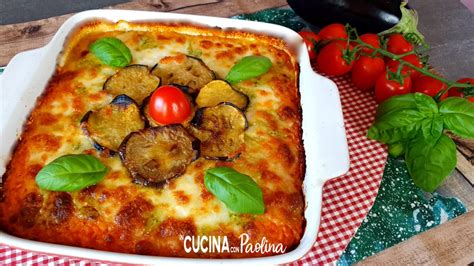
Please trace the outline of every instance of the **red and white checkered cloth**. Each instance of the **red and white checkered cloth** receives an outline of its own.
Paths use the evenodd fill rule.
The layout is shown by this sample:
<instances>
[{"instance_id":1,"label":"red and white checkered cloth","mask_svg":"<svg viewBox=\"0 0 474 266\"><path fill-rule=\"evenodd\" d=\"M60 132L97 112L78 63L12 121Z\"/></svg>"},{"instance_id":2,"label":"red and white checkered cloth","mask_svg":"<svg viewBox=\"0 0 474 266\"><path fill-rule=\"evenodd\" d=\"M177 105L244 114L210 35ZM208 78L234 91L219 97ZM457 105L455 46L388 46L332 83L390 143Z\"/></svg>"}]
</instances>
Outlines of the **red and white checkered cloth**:
<instances>
[{"instance_id":1,"label":"red and white checkered cloth","mask_svg":"<svg viewBox=\"0 0 474 266\"><path fill-rule=\"evenodd\" d=\"M107 265L106 263L98 262L94 262L86 260L79 258L62 258L55 256L47 255L14 248L4 245L0 245L0 265L30 265L34 266L47 265L69 265L92 266L98 266Z\"/></svg>"},{"instance_id":2,"label":"red and white checkered cloth","mask_svg":"<svg viewBox=\"0 0 474 266\"><path fill-rule=\"evenodd\" d=\"M317 241L309 253L301 259L290 264L303 265L327 264L335 261L339 258L372 206L378 191L386 160L387 152L383 145L367 139L365 135L367 130L374 118L376 106L373 96L368 93L357 90L352 83L349 76L331 78L338 86L340 93L349 148L351 163L350 171L345 175L331 180L324 184L321 221ZM0 244L0 264L15 265L21 264L36 265L58 264L71 265L99 265L101 262L92 262L80 259L63 258L16 249Z\"/></svg>"},{"instance_id":3,"label":"red and white checkered cloth","mask_svg":"<svg viewBox=\"0 0 474 266\"><path fill-rule=\"evenodd\" d=\"M317 239L313 248L301 259L291 264L296 265L311 264L309 265L326 264L336 261L341 255L366 216L374 203L382 177L387 155L386 148L381 144L366 137L366 133L374 118L377 105L373 96L367 92L362 92L354 87L348 75L340 77L330 77L338 86L340 94L348 143L351 166L347 175L332 179L325 183L323 189L322 212L320 226Z\"/></svg>"}]
</instances>

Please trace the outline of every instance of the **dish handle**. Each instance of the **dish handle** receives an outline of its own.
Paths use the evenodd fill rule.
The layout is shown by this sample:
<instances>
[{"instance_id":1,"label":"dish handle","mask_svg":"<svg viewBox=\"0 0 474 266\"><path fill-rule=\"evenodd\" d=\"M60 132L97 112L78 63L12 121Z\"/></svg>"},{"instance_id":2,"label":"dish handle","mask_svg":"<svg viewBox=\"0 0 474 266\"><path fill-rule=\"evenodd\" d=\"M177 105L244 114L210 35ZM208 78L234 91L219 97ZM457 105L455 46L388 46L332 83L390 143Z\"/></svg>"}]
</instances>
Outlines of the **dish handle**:
<instances>
[{"instance_id":1,"label":"dish handle","mask_svg":"<svg viewBox=\"0 0 474 266\"><path fill-rule=\"evenodd\" d=\"M17 121L25 121L36 98L41 91L39 90L29 90L32 84L37 84L33 79L41 61L44 53L44 48L41 48L20 53L12 58L0 76L0 91L1 95L0 114L0 139L5 143L14 143L21 132L23 124ZM11 150L9 145L0 145L0 160L6 160ZM0 176L5 172L5 166L3 163L0 167ZM30 101L24 100L28 98L34 98ZM42 87L42 84L37 85ZM29 105L25 103L31 103Z\"/></svg>"},{"instance_id":2,"label":"dish handle","mask_svg":"<svg viewBox=\"0 0 474 266\"><path fill-rule=\"evenodd\" d=\"M21 73L21 76L27 75L31 76L34 70L38 65L39 59L43 53L44 50L43 47L37 49L25 51L17 54L12 58L6 66L3 73L0 76L0 82L6 83L10 83L9 81L20 73ZM25 81L29 79L21 79ZM19 80L14 80L17 82ZM1 85L6 85L5 83Z\"/></svg>"},{"instance_id":3,"label":"dish handle","mask_svg":"<svg viewBox=\"0 0 474 266\"><path fill-rule=\"evenodd\" d=\"M314 173L316 176L316 180L324 182L332 178L345 174L349 169L350 162L341 103L338 88L334 82L312 71L302 71L300 78L300 88L307 88L301 94L301 103L303 111L303 140L306 147L313 147L305 150L307 173Z\"/></svg>"}]
</instances>

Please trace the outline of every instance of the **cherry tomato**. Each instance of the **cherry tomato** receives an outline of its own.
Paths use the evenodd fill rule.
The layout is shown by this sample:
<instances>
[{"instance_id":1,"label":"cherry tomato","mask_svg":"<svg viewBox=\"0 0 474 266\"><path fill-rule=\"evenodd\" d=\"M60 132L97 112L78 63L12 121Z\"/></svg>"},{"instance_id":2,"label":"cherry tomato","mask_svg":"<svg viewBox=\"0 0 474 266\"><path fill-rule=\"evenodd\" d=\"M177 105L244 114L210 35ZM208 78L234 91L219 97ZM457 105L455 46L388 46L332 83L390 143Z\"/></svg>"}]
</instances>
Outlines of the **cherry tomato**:
<instances>
[{"instance_id":1,"label":"cherry tomato","mask_svg":"<svg viewBox=\"0 0 474 266\"><path fill-rule=\"evenodd\" d=\"M462 97L460 98L464 97L464 93L459 89L461 88L456 88L455 87L451 88L448 92L448 97Z\"/></svg>"},{"instance_id":2,"label":"cherry tomato","mask_svg":"<svg viewBox=\"0 0 474 266\"><path fill-rule=\"evenodd\" d=\"M344 38L344 39L348 38L348 36L344 25L339 23L333 23L322 28L319 33L319 37L320 37L322 41L326 41L331 40L338 38Z\"/></svg>"},{"instance_id":3,"label":"cherry tomato","mask_svg":"<svg viewBox=\"0 0 474 266\"><path fill-rule=\"evenodd\" d=\"M422 76L413 81L413 92L418 92L423 93L432 97L436 96L438 92L447 88L446 84L438 80L428 76ZM446 98L448 96L446 92L440 99L442 100Z\"/></svg>"},{"instance_id":4,"label":"cherry tomato","mask_svg":"<svg viewBox=\"0 0 474 266\"><path fill-rule=\"evenodd\" d=\"M464 93L461 90L461 88L453 87L448 92L448 97L464 97ZM457 83L464 83L473 84L474 86L474 78L463 78L458 80L457 79ZM472 96L467 98L469 101L474 102L474 96Z\"/></svg>"},{"instance_id":5,"label":"cherry tomato","mask_svg":"<svg viewBox=\"0 0 474 266\"><path fill-rule=\"evenodd\" d=\"M367 34L363 34L359 37L363 42L368 44L376 48L380 48L381 47L378 35L377 34L369 33L365 33ZM368 54L372 53L373 50L369 48L365 47L363 47L360 51Z\"/></svg>"},{"instance_id":6,"label":"cherry tomato","mask_svg":"<svg viewBox=\"0 0 474 266\"><path fill-rule=\"evenodd\" d=\"M187 119L191 113L191 105L189 101L181 90L174 86L166 85L158 88L152 95L149 104L149 112L152 118L157 122L164 125L177 123L181 123Z\"/></svg>"},{"instance_id":7,"label":"cherry tomato","mask_svg":"<svg viewBox=\"0 0 474 266\"><path fill-rule=\"evenodd\" d=\"M341 75L348 73L352 69L353 61L348 64L343 57L344 51L347 47L347 43L343 41L332 41L321 49L317 57L317 65L319 70L323 73L336 76ZM352 50L350 45L348 49Z\"/></svg>"},{"instance_id":8,"label":"cherry tomato","mask_svg":"<svg viewBox=\"0 0 474 266\"><path fill-rule=\"evenodd\" d=\"M306 45L310 59L312 59L316 58L315 44L320 41L320 37L315 33L310 31L302 31L298 33L303 39Z\"/></svg>"},{"instance_id":9,"label":"cherry tomato","mask_svg":"<svg viewBox=\"0 0 474 266\"><path fill-rule=\"evenodd\" d=\"M414 54L410 54L401 58L403 60L414 65L414 66L422 68L424 66L423 65L418 56ZM410 75L413 81L414 80L419 77L421 73L411 68L406 65L405 64L402 68L401 73ZM392 72L396 72L397 71L400 64L400 62L387 58L386 63L389 68Z\"/></svg>"},{"instance_id":10,"label":"cherry tomato","mask_svg":"<svg viewBox=\"0 0 474 266\"><path fill-rule=\"evenodd\" d=\"M411 51L415 48L413 46L410 42L406 40L402 34L396 33L394 34L393 34L388 37L387 48L388 51L394 54L403 54Z\"/></svg>"},{"instance_id":11,"label":"cherry tomato","mask_svg":"<svg viewBox=\"0 0 474 266\"><path fill-rule=\"evenodd\" d=\"M352 70L352 80L355 86L363 91L367 91L371 90L374 86L377 79L385 70L385 64L383 59L379 57L362 56L355 61Z\"/></svg>"},{"instance_id":12,"label":"cherry tomato","mask_svg":"<svg viewBox=\"0 0 474 266\"><path fill-rule=\"evenodd\" d=\"M395 80L388 80L386 71L379 76L376 82L375 87L375 97L377 102L380 103L393 96L397 95L401 95L405 94L410 93L412 82L410 77L405 77L402 84Z\"/></svg>"}]
</instances>

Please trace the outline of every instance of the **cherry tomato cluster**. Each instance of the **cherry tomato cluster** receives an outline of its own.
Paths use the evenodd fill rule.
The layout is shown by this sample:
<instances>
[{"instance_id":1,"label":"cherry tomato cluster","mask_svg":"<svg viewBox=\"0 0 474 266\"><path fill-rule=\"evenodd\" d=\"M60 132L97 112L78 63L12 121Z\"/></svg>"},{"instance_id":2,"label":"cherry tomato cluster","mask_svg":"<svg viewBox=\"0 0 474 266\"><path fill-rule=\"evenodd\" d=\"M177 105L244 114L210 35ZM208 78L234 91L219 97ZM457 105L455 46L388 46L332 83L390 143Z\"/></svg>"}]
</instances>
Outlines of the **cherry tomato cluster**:
<instances>
[{"instance_id":1,"label":"cherry tomato cluster","mask_svg":"<svg viewBox=\"0 0 474 266\"><path fill-rule=\"evenodd\" d=\"M352 81L357 88L363 91L374 91L376 101L380 103L393 96L416 92L420 92L434 97L447 89L447 85L439 80L421 73L405 64L400 65L400 61L385 57L372 49L348 40L349 36L344 25L335 23L322 28L318 34L310 31L299 32L306 44L310 58L318 70L326 75L335 76L343 75L351 72ZM414 51L414 45L407 40L402 34L396 33L389 35L384 41L375 33L367 33L359 36L361 41L375 48L382 49L399 56L400 60L407 62L418 68L424 68L422 60ZM441 96L440 100L450 97L465 97L461 88L451 88L448 92ZM467 83L474 84L474 78L465 78L457 81L459 83ZM474 102L474 95L467 100Z\"/></svg>"}]
</instances>

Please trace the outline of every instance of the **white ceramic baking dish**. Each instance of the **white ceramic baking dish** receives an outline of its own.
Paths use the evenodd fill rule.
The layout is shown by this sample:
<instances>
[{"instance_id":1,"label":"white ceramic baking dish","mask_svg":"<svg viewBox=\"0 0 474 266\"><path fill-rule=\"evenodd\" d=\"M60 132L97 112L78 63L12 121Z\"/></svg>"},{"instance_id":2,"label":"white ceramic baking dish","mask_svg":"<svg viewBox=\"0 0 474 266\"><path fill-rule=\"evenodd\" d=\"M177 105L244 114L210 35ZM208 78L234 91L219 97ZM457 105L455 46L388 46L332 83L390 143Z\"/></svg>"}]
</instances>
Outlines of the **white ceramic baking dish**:
<instances>
[{"instance_id":1,"label":"white ceramic baking dish","mask_svg":"<svg viewBox=\"0 0 474 266\"><path fill-rule=\"evenodd\" d=\"M0 119L1 134L0 165L0 175L4 173L12 149L21 133L23 125L35 103L37 98L43 91L55 68L57 58L69 33L77 26L92 19L103 19L114 21L124 20L130 21L183 22L225 29L235 29L274 36L282 39L295 50L300 68L299 86L303 116L303 138L306 157L306 172L304 183L306 229L298 247L287 253L270 257L241 259L191 259L123 254L26 240L0 232L0 242L12 246L33 251L92 259L128 263L151 264L173 264L180 265L189 263L206 265L213 264L278 264L294 261L305 255L314 244L319 226L323 183L329 179L346 173L349 167L348 151L339 96L336 85L330 80L315 73L311 68L306 48L301 38L296 32L284 27L271 24L222 18L168 13L116 10L94 10L79 13L71 17L63 24L50 42L44 47L18 54L11 60L0 79L1 104Z\"/></svg>"}]
</instances>

